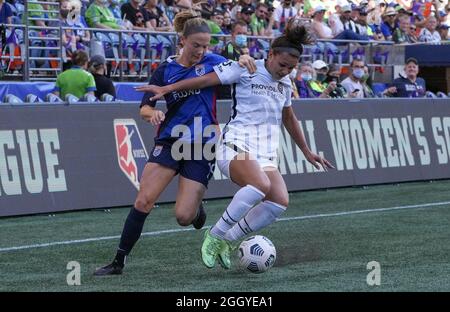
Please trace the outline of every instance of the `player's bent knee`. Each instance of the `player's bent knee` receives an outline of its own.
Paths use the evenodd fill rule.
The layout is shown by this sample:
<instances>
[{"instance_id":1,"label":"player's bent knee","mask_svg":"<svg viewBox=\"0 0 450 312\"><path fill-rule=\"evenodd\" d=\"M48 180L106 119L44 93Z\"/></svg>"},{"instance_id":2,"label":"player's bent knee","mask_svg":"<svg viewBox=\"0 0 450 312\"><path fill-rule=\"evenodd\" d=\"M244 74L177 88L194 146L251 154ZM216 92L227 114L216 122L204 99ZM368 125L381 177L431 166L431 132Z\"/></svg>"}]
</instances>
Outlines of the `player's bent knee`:
<instances>
[{"instance_id":1,"label":"player's bent knee","mask_svg":"<svg viewBox=\"0 0 450 312\"><path fill-rule=\"evenodd\" d=\"M138 210L142 212L149 213L153 207L154 203L148 200L144 197L139 197L139 195L135 202L134 207Z\"/></svg>"},{"instance_id":2,"label":"player's bent knee","mask_svg":"<svg viewBox=\"0 0 450 312\"><path fill-rule=\"evenodd\" d=\"M192 222L195 216L192 216L188 214L177 214L176 217L176 219L179 225L182 226L189 226Z\"/></svg>"},{"instance_id":3,"label":"player's bent knee","mask_svg":"<svg viewBox=\"0 0 450 312\"><path fill-rule=\"evenodd\" d=\"M287 197L283 197L279 199L276 203L282 206L287 208L289 204L289 198Z\"/></svg>"}]
</instances>

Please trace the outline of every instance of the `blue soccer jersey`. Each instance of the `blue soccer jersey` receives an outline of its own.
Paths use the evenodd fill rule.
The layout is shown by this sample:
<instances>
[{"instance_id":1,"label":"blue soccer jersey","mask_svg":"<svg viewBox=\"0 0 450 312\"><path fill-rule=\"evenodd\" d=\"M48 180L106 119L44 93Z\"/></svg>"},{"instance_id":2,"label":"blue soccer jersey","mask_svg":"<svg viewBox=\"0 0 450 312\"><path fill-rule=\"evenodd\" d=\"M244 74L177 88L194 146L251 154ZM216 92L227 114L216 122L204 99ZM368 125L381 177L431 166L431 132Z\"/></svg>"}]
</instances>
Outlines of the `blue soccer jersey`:
<instances>
[{"instance_id":1,"label":"blue soccer jersey","mask_svg":"<svg viewBox=\"0 0 450 312\"><path fill-rule=\"evenodd\" d=\"M204 131L206 127L218 124L216 117L216 100L215 87L201 89L177 91L165 95L165 99L167 104L167 111L165 115L165 119L158 129L155 143L172 142L178 139L189 142L207 143L215 136L209 131ZM163 63L159 66L152 76L149 84L161 86L172 84L178 81L198 77L214 71L213 67L221 63L227 59L219 55L207 53L200 62L193 66L188 68L177 63L174 57L170 57ZM146 92L143 97L141 105L149 105L153 107L156 105L156 101L149 101L154 94L150 92ZM189 128L189 131L180 131L180 130ZM175 135L172 135L172 130L174 130Z\"/></svg>"}]
</instances>

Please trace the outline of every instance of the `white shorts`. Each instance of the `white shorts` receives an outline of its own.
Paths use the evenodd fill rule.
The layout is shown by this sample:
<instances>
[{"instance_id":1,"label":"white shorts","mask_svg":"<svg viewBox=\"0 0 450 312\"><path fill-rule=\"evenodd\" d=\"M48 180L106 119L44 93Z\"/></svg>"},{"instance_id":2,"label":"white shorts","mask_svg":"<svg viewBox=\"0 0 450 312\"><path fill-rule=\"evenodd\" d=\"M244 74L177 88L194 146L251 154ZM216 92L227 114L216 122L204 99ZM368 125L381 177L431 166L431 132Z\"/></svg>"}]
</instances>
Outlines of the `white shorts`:
<instances>
[{"instance_id":1,"label":"white shorts","mask_svg":"<svg viewBox=\"0 0 450 312\"><path fill-rule=\"evenodd\" d=\"M216 163L222 174L226 175L229 179L230 177L229 167L231 162L235 156L243 152L239 147L233 148L234 145L226 144L221 141L217 144L216 155ZM250 155L253 159L257 161L263 171L270 170L270 168L277 169L278 167L276 158L269 158L258 155Z\"/></svg>"}]
</instances>

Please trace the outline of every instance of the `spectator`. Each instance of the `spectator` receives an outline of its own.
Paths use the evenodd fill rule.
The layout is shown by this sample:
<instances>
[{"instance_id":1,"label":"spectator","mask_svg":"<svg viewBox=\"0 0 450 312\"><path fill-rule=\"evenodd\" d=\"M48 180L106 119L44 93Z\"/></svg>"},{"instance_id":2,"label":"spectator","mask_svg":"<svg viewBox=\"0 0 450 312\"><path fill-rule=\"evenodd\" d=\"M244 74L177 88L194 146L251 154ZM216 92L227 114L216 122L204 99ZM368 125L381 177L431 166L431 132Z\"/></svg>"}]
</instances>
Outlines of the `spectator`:
<instances>
[{"instance_id":1,"label":"spectator","mask_svg":"<svg viewBox=\"0 0 450 312\"><path fill-rule=\"evenodd\" d=\"M0 24L12 24L12 19L13 13L9 4L5 3L4 0L0 0Z\"/></svg>"},{"instance_id":2,"label":"spectator","mask_svg":"<svg viewBox=\"0 0 450 312\"><path fill-rule=\"evenodd\" d=\"M388 95L392 95L396 97L403 97L407 98L416 97L424 97L426 93L426 84L424 79L417 77L419 70L418 61L414 58L409 58L406 62L404 70L407 77L400 77L394 80L393 85L395 89L393 93L388 93Z\"/></svg>"},{"instance_id":3,"label":"spectator","mask_svg":"<svg viewBox=\"0 0 450 312\"><path fill-rule=\"evenodd\" d=\"M233 6L233 0L219 0L220 6L224 12L230 13L231 14L231 10ZM230 16L231 19L231 15Z\"/></svg>"},{"instance_id":4,"label":"spectator","mask_svg":"<svg viewBox=\"0 0 450 312\"><path fill-rule=\"evenodd\" d=\"M375 93L373 91L372 87L372 83L370 73L368 66L364 66L364 75L361 80L361 83L363 87L364 97L367 98L373 98L375 97Z\"/></svg>"},{"instance_id":5,"label":"spectator","mask_svg":"<svg viewBox=\"0 0 450 312\"><path fill-rule=\"evenodd\" d=\"M95 95L99 100L103 94L109 94L116 98L116 91L113 82L106 76L107 70L106 61L104 57L100 55L95 55L90 58L89 64L89 72L93 75L95 82L96 88Z\"/></svg>"},{"instance_id":6,"label":"spectator","mask_svg":"<svg viewBox=\"0 0 450 312\"><path fill-rule=\"evenodd\" d=\"M221 27L223 24L223 11L219 8L217 8L212 10L209 20L206 16L204 17L210 29L210 31L211 35L218 35L223 34L222 31ZM223 42L221 42L220 37L215 36L211 36L210 45L210 48L214 51L212 52L219 53L220 55L220 50L221 52L223 46Z\"/></svg>"},{"instance_id":7,"label":"spectator","mask_svg":"<svg viewBox=\"0 0 450 312\"><path fill-rule=\"evenodd\" d=\"M269 11L267 5L263 3L259 3L256 8L256 9L255 13L251 16L250 27L253 36L262 36L266 35L266 29L267 27L266 18L269 14Z\"/></svg>"},{"instance_id":8,"label":"spectator","mask_svg":"<svg viewBox=\"0 0 450 312\"><path fill-rule=\"evenodd\" d=\"M211 17L211 21L212 21L221 28L222 28L224 19L224 12L222 9L218 8L216 8L212 13Z\"/></svg>"},{"instance_id":9,"label":"spectator","mask_svg":"<svg viewBox=\"0 0 450 312\"><path fill-rule=\"evenodd\" d=\"M275 29L279 31L279 33L283 33L284 30L286 25L289 20L297 15L297 10L292 4L293 0L282 0L282 4L275 9L273 15L273 24Z\"/></svg>"},{"instance_id":10,"label":"spectator","mask_svg":"<svg viewBox=\"0 0 450 312\"><path fill-rule=\"evenodd\" d=\"M355 6L353 10L351 5L346 5L342 7L341 21L344 27L344 30L350 30L355 33L357 33L357 28L354 18L357 11Z\"/></svg>"},{"instance_id":11,"label":"spectator","mask_svg":"<svg viewBox=\"0 0 450 312\"><path fill-rule=\"evenodd\" d=\"M329 98L331 93L335 90L337 82L333 81L328 84L326 81L327 77L327 74L329 70L328 65L324 61L320 60L316 60L312 65L312 66L315 71L315 77L307 83L312 92L315 97L325 98Z\"/></svg>"},{"instance_id":12,"label":"spectator","mask_svg":"<svg viewBox=\"0 0 450 312\"><path fill-rule=\"evenodd\" d=\"M64 99L67 94L71 94L79 98L86 94L94 95L96 88L94 77L90 73L86 71L88 63L89 58L86 52L82 50L78 50L73 53L72 60L73 65L71 69L65 71L58 75L54 92L52 92L63 99Z\"/></svg>"},{"instance_id":13,"label":"spectator","mask_svg":"<svg viewBox=\"0 0 450 312\"><path fill-rule=\"evenodd\" d=\"M240 20L246 23L248 27L250 27L251 18L253 13L254 13L254 10L252 6L246 6L241 9L240 16ZM248 32L249 35L251 35L251 32L249 28Z\"/></svg>"},{"instance_id":14,"label":"spectator","mask_svg":"<svg viewBox=\"0 0 450 312\"><path fill-rule=\"evenodd\" d=\"M85 13L86 20L88 25L93 28L110 29L121 29L121 26L117 22L110 10L106 6L108 2L107 0L95 0L88 8Z\"/></svg>"},{"instance_id":15,"label":"spectator","mask_svg":"<svg viewBox=\"0 0 450 312\"><path fill-rule=\"evenodd\" d=\"M173 31L173 27L167 16L164 13L157 5L158 4L158 0L148 0L144 6L144 8L146 11L148 15L148 20L150 20L151 26L157 31Z\"/></svg>"},{"instance_id":16,"label":"spectator","mask_svg":"<svg viewBox=\"0 0 450 312\"><path fill-rule=\"evenodd\" d=\"M337 35L334 36L332 30L324 21L325 8L320 6L314 9L313 16L313 20L311 25L311 29L316 36L320 39L333 39L356 40L368 40L368 35L360 35L349 29L346 29ZM333 50L337 50L335 46ZM354 24L353 20L350 22ZM331 44L326 42L325 44Z\"/></svg>"},{"instance_id":17,"label":"spectator","mask_svg":"<svg viewBox=\"0 0 450 312\"><path fill-rule=\"evenodd\" d=\"M383 14L383 17L384 21L381 25L381 31L383 35L386 40L391 41L393 36L393 34L398 27L396 20L397 13L394 8L390 7L388 7Z\"/></svg>"},{"instance_id":18,"label":"spectator","mask_svg":"<svg viewBox=\"0 0 450 312\"><path fill-rule=\"evenodd\" d=\"M154 30L150 22L149 17L145 9L140 5L142 1L140 0L130 0L130 1L122 5L120 9L121 11L121 18L130 21L133 26L133 30Z\"/></svg>"},{"instance_id":19,"label":"spectator","mask_svg":"<svg viewBox=\"0 0 450 312\"><path fill-rule=\"evenodd\" d=\"M437 24L437 20L435 17L431 16L427 19L427 23L425 24L425 28L422 29L419 36L419 41L422 42L432 43L436 44L440 44L441 40L441 39L440 35L438 31L436 31Z\"/></svg>"},{"instance_id":20,"label":"spectator","mask_svg":"<svg viewBox=\"0 0 450 312\"><path fill-rule=\"evenodd\" d=\"M441 40L444 41L448 40L449 36L449 26L445 24L443 24L438 27L438 30L441 37Z\"/></svg>"},{"instance_id":21,"label":"spectator","mask_svg":"<svg viewBox=\"0 0 450 312\"><path fill-rule=\"evenodd\" d=\"M231 41L226 44L222 51L222 55L226 58L231 60L238 61L241 55L248 54L249 50L247 46L247 36L248 30L247 25L244 21L240 21L232 24ZM223 85L218 87L218 99L227 99L231 98L231 89L229 85Z\"/></svg>"},{"instance_id":22,"label":"spectator","mask_svg":"<svg viewBox=\"0 0 450 312\"><path fill-rule=\"evenodd\" d=\"M299 96L299 98L314 98L316 97L311 88L309 84L310 81L312 81L315 74L315 72L311 64L309 63L304 63L300 65L299 75L298 73L297 78L295 81L296 88Z\"/></svg>"},{"instance_id":23,"label":"spectator","mask_svg":"<svg viewBox=\"0 0 450 312\"><path fill-rule=\"evenodd\" d=\"M335 9L334 13L330 13L329 17L328 18L328 23L330 27L332 30L333 35L336 35L344 31L344 27L341 21L340 17L342 14L342 8L343 4L342 1L338 1L335 5Z\"/></svg>"},{"instance_id":24,"label":"spectator","mask_svg":"<svg viewBox=\"0 0 450 312\"><path fill-rule=\"evenodd\" d=\"M222 54L225 58L237 61L242 54L248 54L247 41L247 35L248 31L247 24L242 21L236 23L232 25L231 42L227 43L223 50Z\"/></svg>"},{"instance_id":25,"label":"spectator","mask_svg":"<svg viewBox=\"0 0 450 312\"><path fill-rule=\"evenodd\" d=\"M230 13L227 11L225 11L224 14L223 22L222 27L222 33L226 35L231 34L232 22Z\"/></svg>"},{"instance_id":26,"label":"spectator","mask_svg":"<svg viewBox=\"0 0 450 312\"><path fill-rule=\"evenodd\" d=\"M342 85L346 90L349 98L364 98L363 84L362 86L361 81L364 75L364 67L365 65L363 60L353 59L350 65L351 67L351 73L349 77L342 81Z\"/></svg>"},{"instance_id":27,"label":"spectator","mask_svg":"<svg viewBox=\"0 0 450 312\"><path fill-rule=\"evenodd\" d=\"M333 85L333 81L335 84L335 88L334 85L332 89L330 86L330 90L328 93L329 97L332 98L346 98L347 94L346 89L342 86L341 82L340 77L341 74L338 66L331 64L330 63L329 68L325 82L329 85L327 86Z\"/></svg>"},{"instance_id":28,"label":"spectator","mask_svg":"<svg viewBox=\"0 0 450 312\"><path fill-rule=\"evenodd\" d=\"M393 37L393 41L398 44L405 44L414 43L415 41L414 37L412 36L411 35L411 28L410 19L407 15L403 15L399 17L399 26L394 32Z\"/></svg>"},{"instance_id":29,"label":"spectator","mask_svg":"<svg viewBox=\"0 0 450 312\"><path fill-rule=\"evenodd\" d=\"M108 8L111 12L116 20L121 20L121 13L120 0L109 0L109 4Z\"/></svg>"},{"instance_id":30,"label":"spectator","mask_svg":"<svg viewBox=\"0 0 450 312\"><path fill-rule=\"evenodd\" d=\"M243 7L252 6L252 0L239 0L237 4L231 9L231 17L233 21L237 21L241 19L242 18L240 15Z\"/></svg>"},{"instance_id":31,"label":"spectator","mask_svg":"<svg viewBox=\"0 0 450 312\"><path fill-rule=\"evenodd\" d=\"M363 8L359 8L359 13L355 22L357 29L357 33L361 35L365 35L372 39L376 39L374 35L371 27L369 27L368 22L368 15L367 11Z\"/></svg>"}]
</instances>

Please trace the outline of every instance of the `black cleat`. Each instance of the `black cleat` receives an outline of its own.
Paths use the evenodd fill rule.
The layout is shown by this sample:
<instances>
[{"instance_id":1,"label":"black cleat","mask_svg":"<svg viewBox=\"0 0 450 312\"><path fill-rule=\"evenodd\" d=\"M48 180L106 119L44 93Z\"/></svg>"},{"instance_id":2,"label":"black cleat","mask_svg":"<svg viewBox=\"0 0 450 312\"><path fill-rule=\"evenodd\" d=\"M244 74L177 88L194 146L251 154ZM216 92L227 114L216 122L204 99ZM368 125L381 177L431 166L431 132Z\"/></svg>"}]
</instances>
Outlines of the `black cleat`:
<instances>
[{"instance_id":1,"label":"black cleat","mask_svg":"<svg viewBox=\"0 0 450 312\"><path fill-rule=\"evenodd\" d=\"M206 221L206 213L202 204L200 204L198 212L196 218L192 221L192 225L193 225L195 229L202 229Z\"/></svg>"},{"instance_id":2,"label":"black cleat","mask_svg":"<svg viewBox=\"0 0 450 312\"><path fill-rule=\"evenodd\" d=\"M118 275L122 274L123 268L118 263L114 262L108 265L97 269L94 273L95 276L117 275Z\"/></svg>"}]
</instances>

